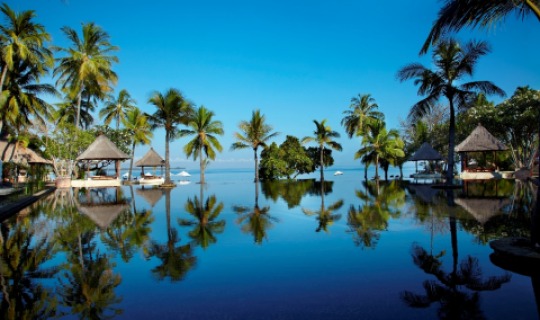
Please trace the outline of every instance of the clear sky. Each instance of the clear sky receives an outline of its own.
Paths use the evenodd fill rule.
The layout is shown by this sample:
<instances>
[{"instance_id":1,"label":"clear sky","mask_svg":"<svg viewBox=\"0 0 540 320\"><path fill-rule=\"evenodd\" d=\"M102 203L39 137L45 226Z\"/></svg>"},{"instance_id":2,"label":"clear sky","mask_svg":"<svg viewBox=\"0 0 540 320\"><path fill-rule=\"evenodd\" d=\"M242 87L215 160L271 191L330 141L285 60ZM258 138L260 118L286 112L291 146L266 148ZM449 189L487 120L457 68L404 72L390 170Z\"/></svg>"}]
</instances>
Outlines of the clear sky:
<instances>
[{"instance_id":1,"label":"clear sky","mask_svg":"<svg viewBox=\"0 0 540 320\"><path fill-rule=\"evenodd\" d=\"M113 67L119 78L115 93L126 88L143 111L153 113L155 108L147 102L152 92L176 88L198 106L203 105L215 112L216 118L224 123L225 134L220 140L224 149L210 168L237 167L251 168L253 164L252 150L229 151L239 121L250 119L252 110L259 108L274 129L282 134L275 140L279 145L288 134L301 138L312 134L315 128L313 120L327 119L329 125L341 134L339 141L343 146L343 152L334 152L335 167L350 167L361 166L353 158L360 145L358 138L348 139L340 123L352 97L369 93L375 98L381 111L386 115L387 127L399 129L399 121L405 119L411 106L420 99L412 82L400 83L396 78L397 71L407 63L418 62L430 67L431 55L418 55L442 2L422 0L408 1L399 0L379 1L355 0L316 1L201 0L197 1L167 0L143 1L133 0L8 0L7 4L16 11L35 9L38 22L44 25L52 36L54 45L64 47L69 45L60 28L66 25L80 32L82 23L95 22L110 35L112 44L121 47L117 54L121 62ZM512 16L492 30L464 31L457 36L461 40L487 40L493 52L479 60L474 80L489 80L502 87L509 97L518 86L530 85L533 89L540 89L540 67L538 34L540 23L531 16L522 21ZM198 163L188 160L182 150L188 139L175 140L171 145L171 163L188 168L198 168ZM164 131L159 129L154 132L153 147L164 157ZM150 146L137 146L135 157L140 158Z\"/></svg>"}]
</instances>

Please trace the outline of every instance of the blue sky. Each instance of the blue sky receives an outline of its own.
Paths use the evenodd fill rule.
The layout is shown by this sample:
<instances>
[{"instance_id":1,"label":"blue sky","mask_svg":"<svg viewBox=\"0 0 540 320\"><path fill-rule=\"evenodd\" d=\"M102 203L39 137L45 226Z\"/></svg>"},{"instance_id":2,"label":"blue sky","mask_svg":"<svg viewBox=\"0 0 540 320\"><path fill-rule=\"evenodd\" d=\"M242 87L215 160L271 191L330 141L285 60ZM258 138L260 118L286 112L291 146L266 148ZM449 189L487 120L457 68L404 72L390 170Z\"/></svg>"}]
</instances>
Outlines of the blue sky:
<instances>
[{"instance_id":1,"label":"blue sky","mask_svg":"<svg viewBox=\"0 0 540 320\"><path fill-rule=\"evenodd\" d=\"M120 78L115 90L127 89L143 111L153 113L155 108L146 102L152 92L176 88L198 106L203 105L215 112L216 118L224 123L225 134L220 140L225 149L212 164L212 168L235 167L252 168L253 151L229 151L239 121L250 119L252 110L260 109L274 129L282 134L275 140L279 145L288 134L301 138L312 134L315 127L312 121L325 119L342 136L339 140L345 150L334 153L335 167L356 167L360 164L352 158L360 146L358 138L348 139L339 123L353 96L370 93L386 116L387 127L399 129L399 121L405 119L410 108L419 99L412 81L403 83L396 80L396 71L408 63L419 62L430 67L430 54L420 57L418 53L442 2L437 1L409 1L397 0L383 1L253 1L191 1L169 0L146 1L130 0L11 0L5 2L15 11L35 9L38 22L42 23L52 36L54 45L64 47L69 45L60 28L66 25L80 32L82 23L95 22L111 35L111 43L120 47L117 55L121 62L113 67ZM511 95L517 86L529 85L540 90L540 43L536 40L540 24L532 15L523 21L511 16L491 30L466 30L457 35L460 40L485 40L491 45L492 53L480 59L474 80L491 80ZM187 168L198 168L198 163L186 158L181 148L188 140L184 138L171 143L171 162ZM157 129L151 145L164 156L164 131ZM143 156L150 146L136 146L136 158Z\"/></svg>"}]
</instances>

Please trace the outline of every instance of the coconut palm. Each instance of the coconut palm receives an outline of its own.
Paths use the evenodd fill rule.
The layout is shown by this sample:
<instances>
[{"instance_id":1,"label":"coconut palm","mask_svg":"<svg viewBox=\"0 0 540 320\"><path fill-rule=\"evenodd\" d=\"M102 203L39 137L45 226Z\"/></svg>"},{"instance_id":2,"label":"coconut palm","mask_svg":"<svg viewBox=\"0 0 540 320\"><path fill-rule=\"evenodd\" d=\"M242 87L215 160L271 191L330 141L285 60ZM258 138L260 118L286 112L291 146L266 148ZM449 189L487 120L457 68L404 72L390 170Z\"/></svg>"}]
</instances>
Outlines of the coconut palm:
<instances>
[{"instance_id":1,"label":"coconut palm","mask_svg":"<svg viewBox=\"0 0 540 320\"><path fill-rule=\"evenodd\" d=\"M489 48L486 42L470 42L463 46L453 39L447 39L438 43L431 55L436 69L432 70L418 63L409 64L399 70L397 75L400 81L414 79L415 84L419 85L418 94L426 97L413 105L408 117L411 122L415 122L430 111L439 101L443 96L449 101L449 132L448 169L446 173L446 184L452 184L453 178L455 135L455 113L461 109L465 109L469 106L469 102L480 92L487 94L496 94L504 97L504 91L489 81L478 81L464 82L463 78L474 74L476 64L479 58L489 52Z\"/></svg>"},{"instance_id":2,"label":"coconut palm","mask_svg":"<svg viewBox=\"0 0 540 320\"><path fill-rule=\"evenodd\" d=\"M167 186L173 185L170 179L170 158L169 145L178 135L180 124L187 125L190 116L193 112L193 108L191 104L182 94L179 90L172 88L163 94L159 92L154 92L148 102L154 105L158 109L148 118L153 128L161 127L165 129L165 180L164 184Z\"/></svg>"},{"instance_id":3,"label":"coconut palm","mask_svg":"<svg viewBox=\"0 0 540 320\"><path fill-rule=\"evenodd\" d=\"M17 99L17 92L13 92L13 87L19 88L24 87L26 91L45 93L49 90L48 85L38 84L40 77L46 74L49 68L53 66L54 60L51 52L44 44L50 40L50 35L46 32L44 26L33 21L36 16L34 11L30 10L19 13L14 12L5 2L0 9L6 19L6 23L0 25L0 63L1 67L0 86L0 131L5 132L4 124L5 120L12 120L11 125L15 122L13 118L18 118L18 113L23 111L18 109L19 105L14 105L11 99L15 99L18 104L22 103L28 106L32 105L39 109L38 98L33 98L25 103L23 99ZM12 82L6 91L5 89L7 82Z\"/></svg>"},{"instance_id":4,"label":"coconut palm","mask_svg":"<svg viewBox=\"0 0 540 320\"><path fill-rule=\"evenodd\" d=\"M374 160L375 168L375 179L379 179L378 168L380 159L387 159L400 157L404 157L403 142L399 137L398 131L394 129L387 130L383 121L377 120L369 125L368 131L362 143L362 148L355 153L355 159L367 157Z\"/></svg>"},{"instance_id":5,"label":"coconut palm","mask_svg":"<svg viewBox=\"0 0 540 320\"><path fill-rule=\"evenodd\" d=\"M8 127L18 131L21 126L26 127L33 125L44 125L46 121L52 119L53 107L40 97L45 94L52 96L56 96L57 92L53 85L40 82L39 70L34 66L29 66L22 64L17 64L16 70L10 70L6 78L4 95L5 103L1 109L0 114L0 121L6 125L1 131L7 132Z\"/></svg>"},{"instance_id":6,"label":"coconut palm","mask_svg":"<svg viewBox=\"0 0 540 320\"><path fill-rule=\"evenodd\" d=\"M342 199L338 200L332 204L327 207L324 200L327 189L331 189L332 181L325 181L321 180L319 183L319 189L321 197L321 204L319 210L313 210L305 208L302 208L302 212L306 215L311 216L316 215L318 222L318 226L315 232L319 232L322 230L328 233L328 226L333 224L333 223L341 218L341 214L335 214L334 211L338 210L343 206L344 202Z\"/></svg>"},{"instance_id":7,"label":"coconut palm","mask_svg":"<svg viewBox=\"0 0 540 320\"><path fill-rule=\"evenodd\" d=\"M255 173L254 183L259 181L258 156L257 151L259 147L266 147L268 141L278 135L278 132L270 132L273 130L272 126L265 123L265 116L260 114L260 110L254 110L252 113L252 117L250 121L241 121L238 126L242 132L242 133L235 132L235 137L238 141L232 144L231 149L234 150L252 147L254 153Z\"/></svg>"},{"instance_id":8,"label":"coconut palm","mask_svg":"<svg viewBox=\"0 0 540 320\"><path fill-rule=\"evenodd\" d=\"M40 75L46 73L46 67L52 67L53 63L52 53L44 44L50 40L50 36L45 30L44 26L33 21L36 16L35 11L30 10L19 13L14 12L5 2L0 8L6 19L7 23L0 26L0 56L2 67L2 72L0 80L0 92L3 91L8 70L14 70L18 67L18 63L22 62L35 67Z\"/></svg>"},{"instance_id":9,"label":"coconut palm","mask_svg":"<svg viewBox=\"0 0 540 320\"><path fill-rule=\"evenodd\" d=\"M118 97L115 98L113 95L109 95L107 102L103 109L100 110L99 114L100 118L104 118L105 125L109 125L114 119L116 122L116 129L118 130L120 125L126 117L126 113L134 108L135 108L135 100L133 100L127 90L123 89L118 93Z\"/></svg>"},{"instance_id":10,"label":"coconut palm","mask_svg":"<svg viewBox=\"0 0 540 320\"><path fill-rule=\"evenodd\" d=\"M127 112L126 116L123 120L123 124L126 129L129 130L132 136L132 144L130 164L129 171L129 178L131 179L132 175L133 157L134 159L135 148L137 144L148 144L153 136L150 123L149 124L147 115L142 112L139 108L134 107Z\"/></svg>"},{"instance_id":11,"label":"coconut palm","mask_svg":"<svg viewBox=\"0 0 540 320\"><path fill-rule=\"evenodd\" d=\"M195 161L199 157L200 165L200 183L205 184L204 172L208 159L214 160L216 155L216 150L220 152L222 151L222 147L217 138L216 135L223 135L224 133L222 122L213 120L214 113L203 106L200 106L190 117L187 125L192 129L184 129L179 132L180 137L192 135L196 136L184 146L184 151L188 157L192 156ZM206 156L206 158L203 157L203 151Z\"/></svg>"},{"instance_id":12,"label":"coconut palm","mask_svg":"<svg viewBox=\"0 0 540 320\"><path fill-rule=\"evenodd\" d=\"M334 150L341 151L343 147L338 143L334 141L333 142L333 138L339 138L340 134L336 131L332 130L330 126L326 125L326 118L319 123L317 120L313 120L316 126L316 130L314 132L314 136L310 137L305 137L301 140L303 144L311 142L316 142L318 146L319 152L320 178L321 182L324 181L324 154L325 146L327 146Z\"/></svg>"},{"instance_id":13,"label":"coconut palm","mask_svg":"<svg viewBox=\"0 0 540 320\"><path fill-rule=\"evenodd\" d=\"M537 0L493 0L489 1L477 0L448 0L439 11L437 20L435 21L429 34L422 48L421 53L426 53L430 46L437 44L442 35L446 34L450 31L458 31L466 26L477 27L477 26L486 27L494 26L494 23L502 20L511 13L516 13L522 20L527 15L533 13L540 22L540 2Z\"/></svg>"},{"instance_id":14,"label":"coconut palm","mask_svg":"<svg viewBox=\"0 0 540 320\"><path fill-rule=\"evenodd\" d=\"M350 109L343 112L345 115L341 122L350 139L354 136L363 136L366 131L367 125L377 119L381 119L385 116L381 112L377 111L378 106L373 97L369 94L359 94L358 96L351 99Z\"/></svg>"},{"instance_id":15,"label":"coconut palm","mask_svg":"<svg viewBox=\"0 0 540 320\"><path fill-rule=\"evenodd\" d=\"M75 99L70 99L69 97L65 97L63 101L55 104L56 109L53 113L53 120L56 124L63 123L74 123L76 116L77 112L76 103ZM95 121L91 113L87 112L93 110L93 106L86 108L86 101L82 101L80 113L79 118L79 123L78 127L83 128L87 127Z\"/></svg>"},{"instance_id":16,"label":"coconut palm","mask_svg":"<svg viewBox=\"0 0 540 320\"><path fill-rule=\"evenodd\" d=\"M109 35L100 27L92 23L87 23L82 25L82 38L78 35L76 31L66 26L61 29L67 37L72 42L72 46L68 48L54 48L66 56L57 58L58 64L53 73L53 75L58 77L57 83L63 89L67 89L70 96L76 99L76 110L75 125L79 124L81 104L84 90L91 87L90 93L96 94L95 89L100 88L102 92L107 92L111 90L110 84L115 84L117 80L117 75L112 69L112 63L118 62L118 58L110 53L118 50L118 47L112 45L109 41Z\"/></svg>"}]
</instances>

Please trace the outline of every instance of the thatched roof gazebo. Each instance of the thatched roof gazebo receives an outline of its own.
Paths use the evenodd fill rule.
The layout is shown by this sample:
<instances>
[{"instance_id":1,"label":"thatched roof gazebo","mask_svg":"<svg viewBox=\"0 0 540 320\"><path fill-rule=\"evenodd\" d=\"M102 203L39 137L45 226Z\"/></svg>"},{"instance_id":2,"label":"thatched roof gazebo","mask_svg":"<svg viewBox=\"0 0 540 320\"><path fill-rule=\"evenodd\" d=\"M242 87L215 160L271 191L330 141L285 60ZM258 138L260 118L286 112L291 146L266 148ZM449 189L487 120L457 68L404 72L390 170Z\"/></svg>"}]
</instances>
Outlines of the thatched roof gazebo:
<instances>
[{"instance_id":1,"label":"thatched roof gazebo","mask_svg":"<svg viewBox=\"0 0 540 320\"><path fill-rule=\"evenodd\" d=\"M506 198L499 199L485 198L455 198L455 203L463 208L477 220L481 224L483 225L493 217L502 214L503 207L510 205L511 203L510 199Z\"/></svg>"},{"instance_id":2,"label":"thatched roof gazebo","mask_svg":"<svg viewBox=\"0 0 540 320\"><path fill-rule=\"evenodd\" d=\"M75 159L78 161L89 161L87 162L98 160L115 160L116 175L116 179L120 177L120 162L132 158L126 154L122 151L112 142L104 135L102 134L80 155Z\"/></svg>"},{"instance_id":3,"label":"thatched roof gazebo","mask_svg":"<svg viewBox=\"0 0 540 320\"><path fill-rule=\"evenodd\" d=\"M142 173L144 176L144 167L160 167L162 168L165 164L165 160L151 147L149 151L140 159L135 163L135 166L140 167L142 167Z\"/></svg>"},{"instance_id":4,"label":"thatched roof gazebo","mask_svg":"<svg viewBox=\"0 0 540 320\"><path fill-rule=\"evenodd\" d=\"M417 167L417 161L433 161L442 160L443 158L441 154L434 149L432 147L429 143L425 142L420 146L420 148L407 160L411 161L415 161L415 168L416 172L418 172Z\"/></svg>"},{"instance_id":5,"label":"thatched roof gazebo","mask_svg":"<svg viewBox=\"0 0 540 320\"><path fill-rule=\"evenodd\" d=\"M11 161L15 163L19 163L24 165L35 164L52 164L52 161L45 159L38 154L34 150L19 145L15 148L16 144L4 140L0 140L0 160L3 162L7 162Z\"/></svg>"},{"instance_id":6,"label":"thatched roof gazebo","mask_svg":"<svg viewBox=\"0 0 540 320\"><path fill-rule=\"evenodd\" d=\"M467 153L474 152L482 152L480 153L492 152L505 151L509 149L501 142L490 133L488 132L486 128L479 124L471 133L468 137L455 147L455 151L461 155L462 167L462 171L466 171L469 169L468 164ZM496 169L494 167L488 168L475 168L469 168L473 170L492 171Z\"/></svg>"},{"instance_id":7,"label":"thatched roof gazebo","mask_svg":"<svg viewBox=\"0 0 540 320\"><path fill-rule=\"evenodd\" d=\"M165 193L163 189L161 188L152 188L148 189L143 187L136 190L136 193L144 198L147 203L154 207L157 202L162 198Z\"/></svg>"}]
</instances>

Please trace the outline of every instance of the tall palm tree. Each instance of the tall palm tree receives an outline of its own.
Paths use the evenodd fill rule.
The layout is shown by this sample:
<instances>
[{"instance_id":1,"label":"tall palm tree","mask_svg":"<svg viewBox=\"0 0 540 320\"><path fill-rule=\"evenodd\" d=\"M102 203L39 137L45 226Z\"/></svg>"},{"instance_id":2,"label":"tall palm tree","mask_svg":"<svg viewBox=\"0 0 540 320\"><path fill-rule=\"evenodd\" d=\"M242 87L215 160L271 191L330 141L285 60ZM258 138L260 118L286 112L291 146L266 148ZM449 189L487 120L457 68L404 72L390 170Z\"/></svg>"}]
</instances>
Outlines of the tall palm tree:
<instances>
[{"instance_id":1,"label":"tall palm tree","mask_svg":"<svg viewBox=\"0 0 540 320\"><path fill-rule=\"evenodd\" d=\"M429 34L422 48L421 53L426 53L429 47L438 43L442 35L446 34L450 31L458 31L466 26L477 27L477 26L486 27L494 26L494 22L502 20L511 13L516 13L522 20L527 14L533 13L540 22L540 2L537 0L493 0L489 1L477 0L446 0L446 2L439 11L437 20L435 21Z\"/></svg>"},{"instance_id":2,"label":"tall palm tree","mask_svg":"<svg viewBox=\"0 0 540 320\"><path fill-rule=\"evenodd\" d=\"M132 136L132 144L130 164L129 171L129 178L131 179L132 175L133 157L134 159L135 148L137 144L148 144L153 136L150 123L149 124L147 115L142 112L139 108L135 107L129 110L123 120L123 124L126 129L129 130Z\"/></svg>"},{"instance_id":3,"label":"tall palm tree","mask_svg":"<svg viewBox=\"0 0 540 320\"><path fill-rule=\"evenodd\" d=\"M214 113L203 106L201 106L189 117L188 126L192 129L185 129L180 131L179 136L182 137L190 135L196 135L193 139L184 146L184 151L188 157L193 156L194 161L199 157L200 165L200 183L205 184L204 172L208 159L214 160L216 155L216 150L220 152L222 151L222 147L217 138L216 135L223 135L224 133L222 122L213 120ZM203 151L206 156L206 160L203 156Z\"/></svg>"},{"instance_id":4,"label":"tall palm tree","mask_svg":"<svg viewBox=\"0 0 540 320\"><path fill-rule=\"evenodd\" d=\"M63 123L74 123L76 116L77 112L76 107L76 101L66 96L63 101L55 104L56 108L53 114L53 120L56 124ZM79 118L79 125L81 129L87 127L95 121L92 115L89 111L93 111L93 106L86 107L87 103L86 101L82 101L80 113Z\"/></svg>"},{"instance_id":5,"label":"tall palm tree","mask_svg":"<svg viewBox=\"0 0 540 320\"><path fill-rule=\"evenodd\" d=\"M350 139L354 136L363 136L366 131L368 124L378 119L382 119L384 116L381 112L377 111L378 106L374 98L369 94L359 94L358 96L351 99L350 109L343 112L345 115L341 122Z\"/></svg>"},{"instance_id":6,"label":"tall palm tree","mask_svg":"<svg viewBox=\"0 0 540 320\"><path fill-rule=\"evenodd\" d=\"M118 97L115 98L113 95L109 95L107 102L103 109L100 110L99 114L100 118L104 118L105 125L109 125L113 119L116 121L116 129L118 130L121 122L123 122L126 117L126 113L135 108L135 100L133 100L127 90L124 89L119 92Z\"/></svg>"},{"instance_id":7,"label":"tall palm tree","mask_svg":"<svg viewBox=\"0 0 540 320\"><path fill-rule=\"evenodd\" d=\"M161 127L165 129L165 180L164 184L168 187L173 185L170 179L170 160L169 144L177 137L179 130L179 124L187 125L190 117L193 112L193 108L191 104L182 94L179 90L172 88L163 94L159 92L154 92L148 102L154 105L158 109L148 118L153 128Z\"/></svg>"},{"instance_id":8,"label":"tall palm tree","mask_svg":"<svg viewBox=\"0 0 540 320\"><path fill-rule=\"evenodd\" d=\"M403 148L404 144L399 135L398 131L394 129L387 130L383 121L379 120L369 125L369 131L366 135L362 143L362 148L355 153L355 159L362 158L367 156L374 160L375 168L375 178L379 180L378 168L380 159L389 159L393 158L404 157L404 153Z\"/></svg>"},{"instance_id":9,"label":"tall palm tree","mask_svg":"<svg viewBox=\"0 0 540 320\"><path fill-rule=\"evenodd\" d=\"M273 130L272 126L265 123L265 116L260 114L260 110L254 110L252 113L252 117L250 121L241 121L238 126L242 132L242 133L235 132L235 137L238 141L232 144L231 148L232 150L243 149L251 147L254 153L254 157L255 169L254 167L255 175L254 182L259 182L258 155L257 151L259 147L266 147L268 141L278 135L278 132L270 132Z\"/></svg>"},{"instance_id":10,"label":"tall palm tree","mask_svg":"<svg viewBox=\"0 0 540 320\"><path fill-rule=\"evenodd\" d=\"M324 154L325 146L327 146L334 150L341 151L343 147L338 143L334 141L333 142L333 138L339 138L340 134L336 131L332 130L330 126L326 125L326 118L319 123L317 120L313 120L316 126L316 130L314 132L314 136L310 137L305 137L302 139L302 143L308 143L313 141L317 143L319 149L320 159L319 157L320 173L320 178L321 182L324 181Z\"/></svg>"},{"instance_id":11,"label":"tall palm tree","mask_svg":"<svg viewBox=\"0 0 540 320\"><path fill-rule=\"evenodd\" d=\"M112 45L109 41L109 35L100 27L92 23L88 23L82 25L82 38L78 35L76 31L66 26L61 29L67 37L72 42L72 46L68 48L55 48L56 50L65 54L64 57L57 58L58 64L53 73L53 75L58 77L57 84L60 84L62 89L68 89L70 96L76 99L76 111L75 124L78 125L79 121L81 104L83 92L87 87L99 88L103 91L106 92L111 90L110 84L115 84L117 80L117 75L112 69L112 63L118 62L118 58L110 53L118 50L118 47Z\"/></svg>"},{"instance_id":12,"label":"tall palm tree","mask_svg":"<svg viewBox=\"0 0 540 320\"><path fill-rule=\"evenodd\" d=\"M400 81L414 79L415 84L419 85L418 94L426 97L413 105L408 117L411 122L415 122L424 115L429 112L443 96L449 101L449 145L446 178L446 184L452 184L453 178L455 135L455 116L456 110L467 108L471 100L479 93L505 95L504 91L489 81L478 81L464 82L463 78L474 74L476 64L479 58L489 52L489 48L486 42L470 42L462 47L455 39L447 39L438 43L431 55L436 69L432 70L418 63L409 64L399 70L397 75Z\"/></svg>"},{"instance_id":13,"label":"tall palm tree","mask_svg":"<svg viewBox=\"0 0 540 320\"><path fill-rule=\"evenodd\" d=\"M30 10L19 13L14 12L5 2L0 8L8 23L0 25L0 55L2 70L0 81L0 92L3 91L4 85L8 70L14 70L17 66L17 62L23 62L36 67L41 75L45 72L45 68L53 66L53 59L51 51L44 44L51 39L50 35L45 30L44 26L33 21L36 16L35 11Z\"/></svg>"}]
</instances>

